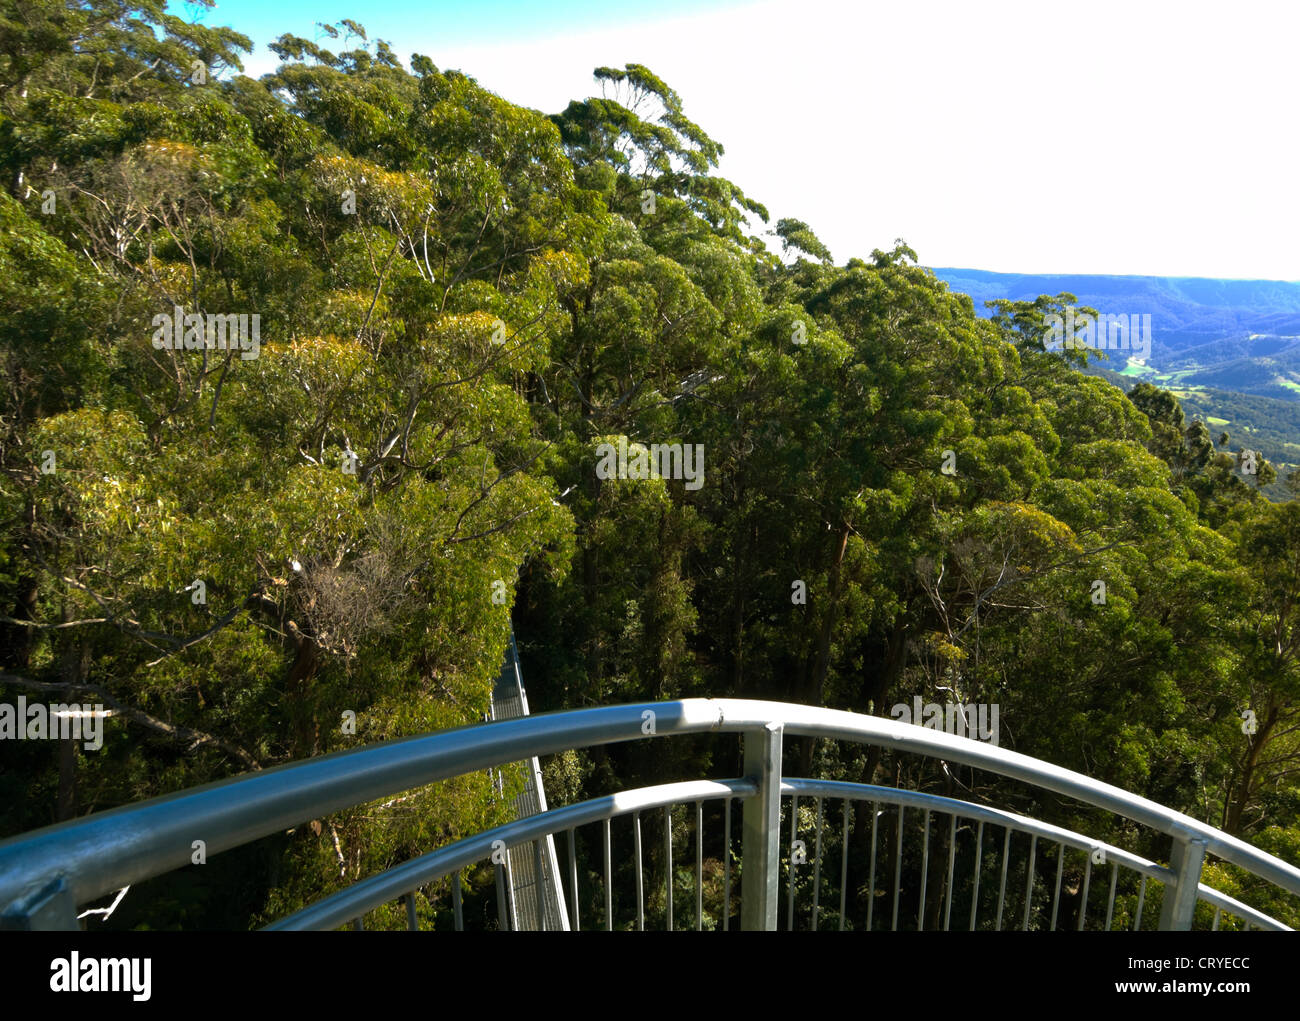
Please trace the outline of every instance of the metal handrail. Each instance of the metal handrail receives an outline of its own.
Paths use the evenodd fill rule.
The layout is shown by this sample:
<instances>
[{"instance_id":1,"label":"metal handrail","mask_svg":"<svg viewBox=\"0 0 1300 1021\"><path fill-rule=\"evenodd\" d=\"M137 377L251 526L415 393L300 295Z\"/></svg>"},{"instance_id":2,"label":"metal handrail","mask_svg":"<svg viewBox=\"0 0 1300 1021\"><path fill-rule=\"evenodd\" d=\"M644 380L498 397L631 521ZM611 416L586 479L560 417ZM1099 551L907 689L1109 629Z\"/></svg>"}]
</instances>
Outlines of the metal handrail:
<instances>
[{"instance_id":1,"label":"metal handrail","mask_svg":"<svg viewBox=\"0 0 1300 1021\"><path fill-rule=\"evenodd\" d=\"M552 810L472 835L361 881L266 927L267 931L327 930L337 928L371 911L488 858L496 850L521 846L577 827L653 809L727 798L743 798L759 793L755 782L741 778L719 781L688 781L632 790ZM1146 878L1169 884L1178 878L1172 870L1116 846L1058 826L999 809L927 793L840 781L788 778L781 781L781 796L856 801L916 808L990 824L1041 838L1088 853L1104 852L1107 865L1122 866ZM1289 927L1244 903L1201 883L1197 899L1264 929L1285 930Z\"/></svg>"},{"instance_id":2,"label":"metal handrail","mask_svg":"<svg viewBox=\"0 0 1300 1021\"><path fill-rule=\"evenodd\" d=\"M689 781L627 791L530 816L463 839L372 876L266 927L270 930L328 929L337 927L416 888L439 879L489 857L495 845L508 847L526 843L576 827L626 814L688 802L747 796L757 793L757 785L743 778L723 781Z\"/></svg>"},{"instance_id":3,"label":"metal handrail","mask_svg":"<svg viewBox=\"0 0 1300 1021\"><path fill-rule=\"evenodd\" d=\"M923 809L992 824L1046 839L1087 853L1104 852L1106 863L1122 866L1147 878L1170 884L1178 879L1174 871L1116 846L1058 826L996 808L922 792L846 782L815 779L789 778L781 782L782 795L824 798L898 805ZM1205 884L1198 884L1198 899L1265 929L1290 930L1289 926Z\"/></svg>"},{"instance_id":4,"label":"metal handrail","mask_svg":"<svg viewBox=\"0 0 1300 1021\"><path fill-rule=\"evenodd\" d=\"M1172 871L1113 845L1064 828L1003 810L928 793L847 782L789 778L782 781L782 794L875 802L929 810L1002 826L1057 842L1088 852L1104 850L1108 861L1113 860L1132 870L1165 883L1173 878Z\"/></svg>"},{"instance_id":5,"label":"metal handrail","mask_svg":"<svg viewBox=\"0 0 1300 1021\"><path fill-rule=\"evenodd\" d=\"M639 739L709 732L744 733L747 777L760 787L747 801L745 821L746 881L756 883L754 864L765 874L764 885L741 891L749 926L774 928L775 818L778 822L783 734L870 744L985 769L1114 812L1174 838L1171 869L1177 876L1198 877L1207 851L1294 894L1300 894L1300 869L1201 822L1149 800L1054 765L984 743L888 719L823 708L737 699L689 699L678 701L563 711L387 742L245 775L45 828L0 843L0 909L9 925L75 927L75 907L191 862L194 841L203 840L208 854L218 853L334 812L447 778L566 750ZM1169 926L1186 928L1198 891L1197 883L1175 883L1176 898L1166 898Z\"/></svg>"}]
</instances>

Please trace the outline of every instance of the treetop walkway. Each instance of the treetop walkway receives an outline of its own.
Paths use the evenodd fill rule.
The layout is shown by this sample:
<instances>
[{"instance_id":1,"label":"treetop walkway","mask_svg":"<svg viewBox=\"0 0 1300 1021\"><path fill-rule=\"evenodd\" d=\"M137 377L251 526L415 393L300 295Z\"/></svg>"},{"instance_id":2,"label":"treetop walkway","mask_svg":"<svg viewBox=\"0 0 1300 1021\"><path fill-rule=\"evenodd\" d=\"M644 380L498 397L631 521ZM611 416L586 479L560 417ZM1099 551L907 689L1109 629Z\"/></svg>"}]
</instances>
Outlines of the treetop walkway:
<instances>
[{"instance_id":1,"label":"treetop walkway","mask_svg":"<svg viewBox=\"0 0 1300 1021\"><path fill-rule=\"evenodd\" d=\"M337 811L452 777L594 746L712 734L740 736L742 776L656 785L537 811L370 876L269 926L273 929L328 929L354 925L374 909L405 898L411 928L417 927L413 891L449 880L454 928L463 929L461 872L485 862L524 861L564 882L512 887L498 871L498 929L543 925L548 928L684 928L1106 928L1142 928L1143 913L1161 929L1218 928L1227 918L1240 928L1287 929L1285 922L1201 882L1209 856L1245 871L1273 902L1300 896L1300 869L1189 816L1097 780L997 746L893 720L825 708L763 701L698 698L527 715L373 745L245 775L41 829L0 843L0 919L7 929L77 929L80 907L192 862L192 842L202 838L211 856ZM789 737L840 741L967 767L1117 815L1164 852L1156 862L1092 837L987 805L888 787L783 775L783 753ZM847 900L849 864L868 875L865 915ZM869 810L870 857L851 862L850 824L867 827ZM645 818L663 819L662 842L643 833ZM528 888L538 900L531 913L513 906ZM612 833L632 851L614 858ZM564 904L564 923L556 926L555 905ZM688 851L674 859L673 838ZM565 844L563 867L553 843Z\"/></svg>"}]
</instances>

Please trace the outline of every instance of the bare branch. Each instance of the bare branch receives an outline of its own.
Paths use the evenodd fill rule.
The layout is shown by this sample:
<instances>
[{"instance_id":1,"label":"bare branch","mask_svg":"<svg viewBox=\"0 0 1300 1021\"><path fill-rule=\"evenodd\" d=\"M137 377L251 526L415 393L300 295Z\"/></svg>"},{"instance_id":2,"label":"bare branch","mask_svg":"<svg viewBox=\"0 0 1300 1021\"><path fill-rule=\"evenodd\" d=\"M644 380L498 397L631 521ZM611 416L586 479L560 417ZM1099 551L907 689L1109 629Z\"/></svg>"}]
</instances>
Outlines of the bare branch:
<instances>
[{"instance_id":1,"label":"bare branch","mask_svg":"<svg viewBox=\"0 0 1300 1021\"><path fill-rule=\"evenodd\" d=\"M86 693L110 707L119 715L180 741L189 742L189 750L206 745L211 745L228 753L250 768L256 770L261 768L258 762L245 750L213 735L177 724L170 724L139 709L126 705L99 686L82 683L62 683L37 681L0 671L0 682L34 690L67 693Z\"/></svg>"}]
</instances>

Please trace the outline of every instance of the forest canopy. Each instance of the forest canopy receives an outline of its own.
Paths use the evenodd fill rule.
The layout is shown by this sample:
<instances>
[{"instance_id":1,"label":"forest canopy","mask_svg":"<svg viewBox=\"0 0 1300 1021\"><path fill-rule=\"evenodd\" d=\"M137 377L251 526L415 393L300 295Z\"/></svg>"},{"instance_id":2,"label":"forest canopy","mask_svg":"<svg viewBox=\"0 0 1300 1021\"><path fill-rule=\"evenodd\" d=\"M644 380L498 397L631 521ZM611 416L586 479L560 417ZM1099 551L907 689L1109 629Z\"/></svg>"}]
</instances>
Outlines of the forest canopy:
<instances>
[{"instance_id":1,"label":"forest canopy","mask_svg":"<svg viewBox=\"0 0 1300 1021\"><path fill-rule=\"evenodd\" d=\"M352 20L273 44L280 68L256 81L241 74L249 38L168 15L162 0L21 0L0 15L0 697L102 703L115 711L97 751L48 742L0 741L0 836L304 757L482 720L514 624L534 711L708 695L774 699L883 715L916 697L1000 705L1002 745L1139 793L1294 859L1300 832L1300 502L1263 500L1273 468L1223 451L1171 393L1143 384L1128 393L1081 371L1091 352L1046 350L1042 321L1075 305L1069 293L997 304L991 319L921 266L903 240L838 265L808 223L770 214L718 171L723 146L687 115L688 102L643 65L596 68L597 94L549 115L507 101L421 54L404 61ZM228 883L176 877L158 900L122 906L121 925L249 926L506 817L487 775L463 778L318 821L246 854ZM650 743L560 756L546 765L553 802L733 768L709 747ZM791 742L801 772L978 798L985 781L873 751L862 755ZM597 472L601 445L702 447L703 482ZM1026 801L1010 808L1082 826L1080 809ZM1113 817L1089 813L1090 830L1119 841Z\"/></svg>"}]
</instances>

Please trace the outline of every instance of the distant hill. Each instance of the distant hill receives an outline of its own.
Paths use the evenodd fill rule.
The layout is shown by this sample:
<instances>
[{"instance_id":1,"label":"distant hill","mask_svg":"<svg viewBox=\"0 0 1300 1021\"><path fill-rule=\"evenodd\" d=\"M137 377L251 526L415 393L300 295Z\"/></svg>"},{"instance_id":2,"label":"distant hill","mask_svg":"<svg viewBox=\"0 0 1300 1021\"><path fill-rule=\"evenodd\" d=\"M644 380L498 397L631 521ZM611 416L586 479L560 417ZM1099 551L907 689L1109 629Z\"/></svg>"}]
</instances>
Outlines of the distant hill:
<instances>
[{"instance_id":1,"label":"distant hill","mask_svg":"<svg viewBox=\"0 0 1300 1021\"><path fill-rule=\"evenodd\" d=\"M933 272L955 291L969 294L984 315L984 302L994 299L1031 300L1045 294L1072 293L1080 304L1114 314L1151 314L1152 354L1145 364L1128 360L1122 352L1111 352L1108 367L1129 376L1172 388L1207 387L1300 403L1300 282L1169 277L1062 274L1011 274L959 268L933 268Z\"/></svg>"}]
</instances>

